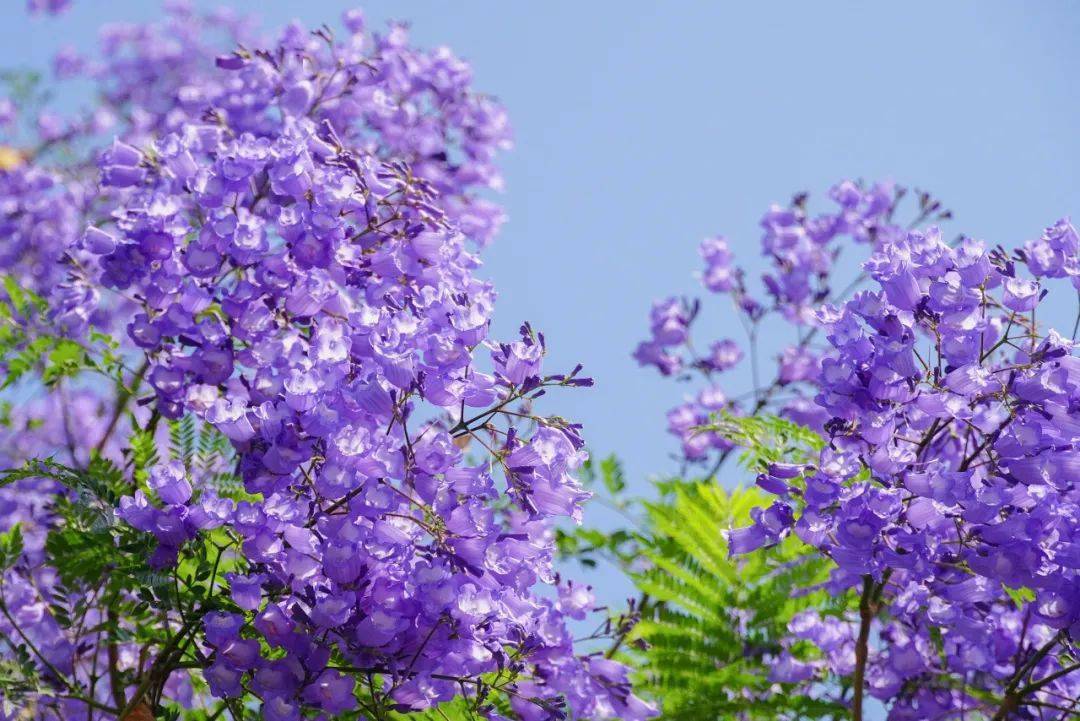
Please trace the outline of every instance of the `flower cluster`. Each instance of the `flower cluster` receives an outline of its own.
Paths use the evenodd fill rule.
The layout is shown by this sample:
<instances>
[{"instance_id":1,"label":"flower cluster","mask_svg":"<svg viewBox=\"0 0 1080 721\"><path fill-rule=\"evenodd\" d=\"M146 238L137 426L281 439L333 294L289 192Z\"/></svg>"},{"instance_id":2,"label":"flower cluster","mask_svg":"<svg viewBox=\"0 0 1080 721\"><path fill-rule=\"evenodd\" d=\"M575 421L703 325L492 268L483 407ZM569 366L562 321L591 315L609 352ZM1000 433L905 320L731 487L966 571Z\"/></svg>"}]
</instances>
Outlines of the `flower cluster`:
<instances>
[{"instance_id":1,"label":"flower cluster","mask_svg":"<svg viewBox=\"0 0 1080 721\"><path fill-rule=\"evenodd\" d=\"M770 305L747 300L745 285L726 245L713 238L703 245L706 286L733 295L753 339L766 312L776 312L796 328L797 343L778 356L775 382L748 395L753 404L719 403L729 413L775 412L820 431L827 443L813 464L773 463L757 477L757 485L777 497L773 505L754 510L752 526L732 530L728 539L733 554L748 553L793 534L835 563L827 588L839 597L852 591L859 599L854 618L806 611L791 623L788 650L777 659L772 680L816 687L815 693L833 693L829 679L851 678L852 702L860 716L864 691L888 703L891 719L945 718L968 709L1001 719L1020 709L1054 708L1080 694L1080 673L1073 673L1080 627L1080 449L1080 366L1073 339L1036 322L1055 280L1072 294L1080 287L1080 237L1067 219L1050 226L1041 237L1009 252L966 237L945 243L937 227L907 231L893 221L896 194L879 185L866 191L844 182L830 193L841 210L809 220L801 196L787 209L774 208L766 215L764 247L776 270L763 278ZM696 315L690 302L672 303L654 309L652 341L672 357L666 367L690 367L710 377L724 366L715 356L739 357L724 341L704 357L691 355L687 328ZM713 438L722 426L701 419L716 407L700 401L675 411L687 419L676 426L688 460L706 459L704 448L719 449L718 469L728 454ZM872 251L859 278L836 295L830 274L842 237L866 243ZM913 226L947 215L925 194ZM815 661L800 650L808 641L822 653Z\"/></svg>"},{"instance_id":2,"label":"flower cluster","mask_svg":"<svg viewBox=\"0 0 1080 721\"><path fill-rule=\"evenodd\" d=\"M731 393L718 382L724 373L742 364L745 353L732 338L721 338L703 347L692 342L692 325L701 313L702 301L671 297L655 304L651 316L651 337L639 344L633 356L641 365L655 367L661 374L685 381L699 376L704 382L704 388L669 414L669 431L681 441L681 456L687 465L726 460L733 446L716 433L700 430L709 416L719 410L751 415L768 408L799 423L820 429L827 417L812 403L813 387L805 382L816 379L821 353L812 343L819 331L815 311L822 303L851 291L833 287L833 272L845 246L856 244L882 248L903 235L903 229L892 217L906 191L884 183L865 188L847 180L833 187L828 195L836 207L831 213L811 214L805 194L797 195L787 207L774 204L762 218L762 254L769 262L757 296L748 285L745 271L737 265L727 238L710 236L699 245L704 268L699 279L709 292L731 298L737 316L749 333L750 355L755 355L763 329L793 327L796 341L781 351L771 383L755 387L753 393ZM921 194L919 223L929 217L948 217L929 196Z\"/></svg>"},{"instance_id":3,"label":"flower cluster","mask_svg":"<svg viewBox=\"0 0 1080 721\"><path fill-rule=\"evenodd\" d=\"M72 0L27 0L27 8L30 13L44 13L54 15L61 13L69 9Z\"/></svg>"},{"instance_id":4,"label":"flower cluster","mask_svg":"<svg viewBox=\"0 0 1080 721\"><path fill-rule=\"evenodd\" d=\"M152 504L142 489L136 490L133 496L125 496L120 500L117 515L136 529L153 535L157 541L155 553L150 560L151 565L159 567L176 565L182 546L201 532L218 528L235 518L236 504L230 499L220 497L211 489L201 493L197 503L193 502L193 488L187 477L187 470L181 462L173 461L151 468L147 482L154 495L164 506L159 507Z\"/></svg>"},{"instance_id":5,"label":"flower cluster","mask_svg":"<svg viewBox=\"0 0 1080 721\"><path fill-rule=\"evenodd\" d=\"M576 651L566 623L593 609L580 593L545 599L536 585L553 584L553 524L561 517L578 518L585 494L574 475L586 457L577 424L535 412L532 404L549 389L592 385L579 372L544 374L545 337L526 324L513 342L495 342L488 335L495 293L477 274L478 254L501 224L501 211L477 192L501 186L494 156L510 142L505 113L492 99L472 92L469 68L443 47L427 53L410 47L402 25L373 36L358 11L346 13L344 37L291 25L265 50L216 51L209 37L247 38L245 21L219 13L203 17L179 3L163 26L122 26L105 31L102 60L65 59L64 74L86 74L98 84L117 139L85 161L50 170L52 141L26 154L26 165L0 173L0 207L10 207L10 272L49 297L54 316L75 340L115 327L123 335L124 369L105 427L70 437L74 465L102 452L133 469L133 480L111 513L152 542L151 568L178 577L191 552L217 549L208 591L222 590L213 602L165 613L170 642L144 677L142 650L120 641L90 647L54 623L34 640L50 652L35 661L71 676L59 693L37 699L43 718L102 718L165 702L211 708L187 675L157 667L184 651L218 700L257 699L267 719L298 719L306 713L425 709L463 695L484 714L497 714L488 696L504 693L522 719L646 717L654 711L632 695L625 666ZM209 467L185 456L147 466L147 446L168 422L181 438L191 422L227 440L229 465ZM29 556L0 588L41 595L34 607L45 609L57 586L44 558ZM104 123L75 118L54 136L69 149L94 148ZM46 193L81 194L65 209L49 208ZM30 501L20 499L3 525L22 519ZM113 667L109 682L98 683L97 663ZM132 439L118 457L112 449L126 434ZM28 256L36 234L50 241ZM22 583L25 572L41 576L41 584ZM28 602L7 594L5 609ZM230 567L218 585L218 560Z\"/></svg>"},{"instance_id":6,"label":"flower cluster","mask_svg":"<svg viewBox=\"0 0 1080 721\"><path fill-rule=\"evenodd\" d=\"M1013 658L1024 657L1025 649L1067 644L1080 634L1080 580L1074 558L1080 536L1080 453L1076 450L1080 368L1072 341L1053 330L1042 332L1033 319L1050 273L1027 258L1056 251L1074 259L1080 248L1076 231L1064 220L1047 230L1042 239L1010 255L967 238L950 247L934 229L887 245L866 263L867 272L880 289L860 292L841 307L824 307L819 315L833 352L823 361L818 402L829 414L829 442L799 504L781 501L788 527L769 530L781 534L790 528L837 563L833 583L840 589L865 583L891 615L882 633L889 640L870 658L869 692L896 701L896 718L916 718L942 689L925 679L941 673L975 673L1003 695L1015 690ZM1040 692L1074 698L1080 690L1080 677L1067 675L1027 693L1034 702ZM1057 670L1057 661L1049 658L1031 664L1030 673L1046 675ZM949 691L950 703L973 705L978 701L959 690ZM1068 276L1074 261L1053 266L1052 276ZM1009 589L1025 589L1030 598L1018 602ZM934 652L935 637L944 644L945 654Z\"/></svg>"}]
</instances>

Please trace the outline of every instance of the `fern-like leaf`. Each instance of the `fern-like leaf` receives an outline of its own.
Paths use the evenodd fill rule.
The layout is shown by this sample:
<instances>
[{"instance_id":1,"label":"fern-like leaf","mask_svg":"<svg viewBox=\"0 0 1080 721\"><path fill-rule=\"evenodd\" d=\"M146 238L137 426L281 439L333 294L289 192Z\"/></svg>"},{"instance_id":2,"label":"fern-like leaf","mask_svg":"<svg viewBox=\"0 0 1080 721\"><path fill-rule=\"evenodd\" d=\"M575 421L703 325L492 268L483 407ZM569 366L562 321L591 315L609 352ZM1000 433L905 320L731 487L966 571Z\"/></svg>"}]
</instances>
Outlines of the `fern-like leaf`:
<instances>
[{"instance_id":1,"label":"fern-like leaf","mask_svg":"<svg viewBox=\"0 0 1080 721\"><path fill-rule=\"evenodd\" d=\"M628 652L641 669L640 687L659 701L665 718L698 721L729 719L840 718L847 712L836 704L791 693L776 693L777 684L769 679L770 664L779 654L792 616L809 608L824 608L835 601L814 588L827 578L828 564L793 537L773 548L738 557L729 556L723 531L749 523L750 509L767 503L769 498L755 488L727 491L712 483L669 482L664 501L646 504L652 534L641 549L652 568L635 576L635 583L650 601L632 636L640 650ZM785 426L752 427L753 432L790 432Z\"/></svg>"}]
</instances>

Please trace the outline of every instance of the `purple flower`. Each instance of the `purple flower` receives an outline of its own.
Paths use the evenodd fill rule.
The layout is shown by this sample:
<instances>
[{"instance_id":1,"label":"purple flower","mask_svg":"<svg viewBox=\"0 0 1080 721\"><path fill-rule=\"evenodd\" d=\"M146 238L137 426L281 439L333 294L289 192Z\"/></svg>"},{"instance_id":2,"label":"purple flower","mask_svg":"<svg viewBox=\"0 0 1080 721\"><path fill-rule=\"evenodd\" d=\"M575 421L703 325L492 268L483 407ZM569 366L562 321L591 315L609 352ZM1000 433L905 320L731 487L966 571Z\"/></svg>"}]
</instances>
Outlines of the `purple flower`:
<instances>
[{"instance_id":1,"label":"purple flower","mask_svg":"<svg viewBox=\"0 0 1080 721\"><path fill-rule=\"evenodd\" d=\"M225 663L217 662L208 666L204 673L204 677L209 685L211 694L219 698L231 698L240 697L244 691L242 683L243 672L228 667Z\"/></svg>"},{"instance_id":2,"label":"purple flower","mask_svg":"<svg viewBox=\"0 0 1080 721\"><path fill-rule=\"evenodd\" d=\"M1004 281L1005 292L1002 299L1003 304L1014 311L1023 312L1032 310L1039 301L1039 285L1035 282L1017 278L1009 278Z\"/></svg>"},{"instance_id":3,"label":"purple flower","mask_svg":"<svg viewBox=\"0 0 1080 721\"><path fill-rule=\"evenodd\" d=\"M674 346L682 344L688 338L688 329L692 319L692 314L683 301L676 298L670 298L654 304L651 313L651 327L654 340L664 346Z\"/></svg>"},{"instance_id":4,"label":"purple flower","mask_svg":"<svg viewBox=\"0 0 1080 721\"><path fill-rule=\"evenodd\" d=\"M318 600L312 610L311 615L312 620L317 627L327 629L335 628L346 623L351 616L356 602L355 594L347 592L336 596L328 596Z\"/></svg>"},{"instance_id":5,"label":"purple flower","mask_svg":"<svg viewBox=\"0 0 1080 721\"><path fill-rule=\"evenodd\" d=\"M736 277L732 266L733 256L729 249L726 239L720 236L704 239L700 246L700 254L705 263L706 267L702 277L702 282L707 289L713 292L729 292L735 287Z\"/></svg>"},{"instance_id":6,"label":"purple flower","mask_svg":"<svg viewBox=\"0 0 1080 721\"><path fill-rule=\"evenodd\" d=\"M293 695L299 687L304 675L302 665L294 658L289 657L265 662L254 672L252 679L252 688L261 696L265 698L277 698L286 699Z\"/></svg>"},{"instance_id":7,"label":"purple flower","mask_svg":"<svg viewBox=\"0 0 1080 721\"><path fill-rule=\"evenodd\" d=\"M353 693L355 686L355 679L333 670L324 670L312 683L306 686L303 694L304 700L330 714L338 714L350 711L355 708L356 703Z\"/></svg>"},{"instance_id":8,"label":"purple flower","mask_svg":"<svg viewBox=\"0 0 1080 721\"><path fill-rule=\"evenodd\" d=\"M1070 298L1080 276L1080 239L1068 221L1061 221L1021 248L993 248L966 238L950 246L935 227L910 231L894 217L901 194L885 184L866 188L845 181L829 192L838 209L814 216L804 195L765 213L762 249L771 266L761 280L772 305L754 302L723 243L708 243L710 254L755 342L773 330L766 320L789 324L797 340L779 359L776 375L758 373L753 389L716 389L712 377L703 387L718 400L685 402L668 413L669 430L681 439L683 460L718 471L727 456L705 427L714 408L735 412L745 397L756 414L781 414L820 431L824 442L812 465L784 455L757 477L757 485L780 499L751 513L752 524L725 534L731 554L744 554L776 543L791 531L833 565L824 589L837 595L869 588L879 605L868 643L865 691L886 702L897 720L946 717L980 705L978 693L999 697L1016 659L1043 646L1059 648L1053 634L1078 623L1074 542L1077 498L1080 380L1073 345L1064 335L1040 324L1039 305L1061 279ZM811 693L820 680L853 674L858 616L852 613L823 617L810 613L795 618L782 648L802 640L798 655L786 651L773 662L770 679ZM692 300L673 306L670 301L652 319L652 336L634 356L671 374L682 368L664 356L666 342L682 345L684 336L668 332L679 308L694 308ZM834 263L844 240L867 244L866 280L836 283ZM931 196L917 192L917 222L949 216ZM956 678L972 679L981 678L971 694L957 690ZM711 364L701 360L690 368L707 376ZM1057 660L1045 659L1045 675L1061 667ZM1061 688L1075 695L1075 678ZM1024 280L1022 265L1038 280Z\"/></svg>"},{"instance_id":9,"label":"purple flower","mask_svg":"<svg viewBox=\"0 0 1080 721\"><path fill-rule=\"evenodd\" d=\"M147 173L145 168L141 167L143 155L138 149L117 139L109 150L102 154L99 164L101 171L103 185L124 188L140 184L146 177Z\"/></svg>"},{"instance_id":10,"label":"purple flower","mask_svg":"<svg viewBox=\"0 0 1080 721\"><path fill-rule=\"evenodd\" d=\"M205 638L210 645L221 647L237 639L240 629L245 622L241 615L224 612L213 612L206 615L203 620Z\"/></svg>"},{"instance_id":11,"label":"purple flower","mask_svg":"<svg viewBox=\"0 0 1080 721\"><path fill-rule=\"evenodd\" d=\"M771 681L786 683L798 683L807 681L815 676L816 670L813 665L799 660L785 653L772 668L769 675Z\"/></svg>"},{"instance_id":12,"label":"purple flower","mask_svg":"<svg viewBox=\"0 0 1080 721\"><path fill-rule=\"evenodd\" d=\"M257 611L261 603L262 593L262 586L267 580L266 574L239 575L235 573L225 574L229 584L232 599L240 608L250 611Z\"/></svg>"},{"instance_id":13,"label":"purple flower","mask_svg":"<svg viewBox=\"0 0 1080 721\"><path fill-rule=\"evenodd\" d=\"M118 516L137 529L146 532L151 532L154 527L157 514L157 509L150 504L144 493L140 490L136 490L134 496L121 497L118 512Z\"/></svg>"},{"instance_id":14,"label":"purple flower","mask_svg":"<svg viewBox=\"0 0 1080 721\"><path fill-rule=\"evenodd\" d=\"M557 606L560 611L569 617L578 620L584 619L589 611L593 610L595 603L595 597L590 586L582 586L571 581L559 587L559 600Z\"/></svg>"},{"instance_id":15,"label":"purple flower","mask_svg":"<svg viewBox=\"0 0 1080 721\"><path fill-rule=\"evenodd\" d=\"M301 718L299 706L283 696L270 696L264 700L261 709L262 717L268 721L300 721Z\"/></svg>"},{"instance_id":16,"label":"purple flower","mask_svg":"<svg viewBox=\"0 0 1080 721\"><path fill-rule=\"evenodd\" d=\"M705 361L709 369L717 371L724 371L734 367L743 359L743 352L733 340L726 339L712 343L709 348L709 354Z\"/></svg>"},{"instance_id":17,"label":"purple flower","mask_svg":"<svg viewBox=\"0 0 1080 721\"><path fill-rule=\"evenodd\" d=\"M46 13L52 15L60 14L69 8L71 4L71 0L27 0L27 7L29 12L33 14L40 13Z\"/></svg>"},{"instance_id":18,"label":"purple flower","mask_svg":"<svg viewBox=\"0 0 1080 721\"><path fill-rule=\"evenodd\" d=\"M160 464L151 468L149 473L148 484L166 504L184 505L191 497L192 489L186 477L186 470L182 462L172 461L166 464Z\"/></svg>"},{"instance_id":19,"label":"purple flower","mask_svg":"<svg viewBox=\"0 0 1080 721\"><path fill-rule=\"evenodd\" d=\"M258 641L249 639L235 639L225 642L219 649L220 657L233 668L244 670L250 670L255 667L260 658Z\"/></svg>"}]
</instances>

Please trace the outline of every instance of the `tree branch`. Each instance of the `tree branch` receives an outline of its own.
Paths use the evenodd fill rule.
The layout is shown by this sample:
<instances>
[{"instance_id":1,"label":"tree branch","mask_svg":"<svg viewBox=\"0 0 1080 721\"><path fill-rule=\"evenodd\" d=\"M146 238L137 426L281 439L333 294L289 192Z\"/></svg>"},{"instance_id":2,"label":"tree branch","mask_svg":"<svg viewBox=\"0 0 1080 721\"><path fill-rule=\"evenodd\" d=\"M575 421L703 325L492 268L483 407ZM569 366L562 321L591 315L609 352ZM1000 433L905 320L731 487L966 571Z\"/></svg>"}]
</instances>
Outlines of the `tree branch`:
<instances>
[{"instance_id":1,"label":"tree branch","mask_svg":"<svg viewBox=\"0 0 1080 721\"><path fill-rule=\"evenodd\" d=\"M1059 632L1040 648L1022 665L1018 668L1006 686L1004 695L1000 704L991 721L1005 721L1015 711L1019 709L1021 703L1026 695L1040 688L1056 678L1052 675L1039 682L1020 687L1022 681L1050 652L1057 643L1062 639L1064 632Z\"/></svg>"},{"instance_id":2,"label":"tree branch","mask_svg":"<svg viewBox=\"0 0 1080 721\"><path fill-rule=\"evenodd\" d=\"M855 664L853 682L852 717L853 721L863 721L863 702L865 682L865 674L869 653L869 638L872 620L876 614L874 597L876 585L870 576L866 575L863 580L863 590L860 597L859 608L860 623L855 648Z\"/></svg>"}]
</instances>

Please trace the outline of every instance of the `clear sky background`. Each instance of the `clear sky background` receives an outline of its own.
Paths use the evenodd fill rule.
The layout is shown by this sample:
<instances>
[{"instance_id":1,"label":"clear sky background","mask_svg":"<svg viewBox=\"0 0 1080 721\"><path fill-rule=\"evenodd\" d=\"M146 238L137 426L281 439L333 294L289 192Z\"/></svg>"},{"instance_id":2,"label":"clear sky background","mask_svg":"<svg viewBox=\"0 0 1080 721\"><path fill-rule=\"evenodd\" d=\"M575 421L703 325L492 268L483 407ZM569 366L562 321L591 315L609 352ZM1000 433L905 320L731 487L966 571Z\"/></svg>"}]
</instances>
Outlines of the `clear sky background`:
<instances>
[{"instance_id":1,"label":"clear sky background","mask_svg":"<svg viewBox=\"0 0 1080 721\"><path fill-rule=\"evenodd\" d=\"M373 27L392 17L411 20L414 39L424 45L447 44L473 63L477 87L503 99L516 130L516 149L505 157L509 222L487 256L487 268L502 293L496 319L499 333L508 337L525 318L548 335L552 369L582 362L599 383L595 389L563 394L546 407L586 423L587 440L598 454L617 453L625 460L636 491L648 493L647 477L673 470L664 415L683 390L636 366L629 353L647 331L646 314L653 297L696 291L697 244L704 235L723 232L752 269L760 268L758 219L769 204L802 189L821 193L840 178L887 179L932 190L957 216L948 229L1006 245L1025 240L1064 214L1080 213L1078 50L1080 6L1065 2L649 2L557 0L542 2L374 2L363 5ZM149 19L159 12L154 0L75 0L74 10L59 19L27 19L20 0L1 0L0 65L45 65L58 44L92 47L101 21ZM357 4L341 0L221 2L263 16L267 28L296 17L314 26ZM742 337L731 316L714 303L701 328L713 336ZM595 577L604 596L615 602L626 587L604 573ZM736 372L731 385L744 388L749 379Z\"/></svg>"}]
</instances>

